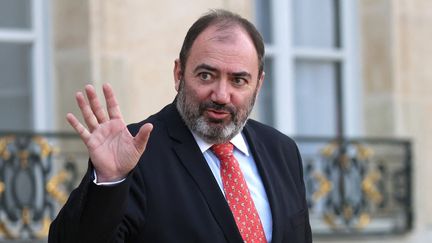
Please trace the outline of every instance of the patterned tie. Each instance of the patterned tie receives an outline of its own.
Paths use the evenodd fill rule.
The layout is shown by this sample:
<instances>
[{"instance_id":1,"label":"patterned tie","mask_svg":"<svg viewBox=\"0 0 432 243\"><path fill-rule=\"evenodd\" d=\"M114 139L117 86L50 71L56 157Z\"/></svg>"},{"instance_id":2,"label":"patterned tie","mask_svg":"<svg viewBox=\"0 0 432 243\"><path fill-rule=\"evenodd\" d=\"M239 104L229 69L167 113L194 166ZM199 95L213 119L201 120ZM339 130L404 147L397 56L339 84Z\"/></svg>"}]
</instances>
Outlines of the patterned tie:
<instances>
[{"instance_id":1,"label":"patterned tie","mask_svg":"<svg viewBox=\"0 0 432 243\"><path fill-rule=\"evenodd\" d=\"M232 212L239 230L244 242L249 243L261 243L266 242L266 240L262 224L256 209L245 180L243 174L240 169L239 164L235 157L233 155L233 144L229 143L224 144L216 144L211 147L211 149L218 158L221 164L220 168L222 181L226 199Z\"/></svg>"}]
</instances>

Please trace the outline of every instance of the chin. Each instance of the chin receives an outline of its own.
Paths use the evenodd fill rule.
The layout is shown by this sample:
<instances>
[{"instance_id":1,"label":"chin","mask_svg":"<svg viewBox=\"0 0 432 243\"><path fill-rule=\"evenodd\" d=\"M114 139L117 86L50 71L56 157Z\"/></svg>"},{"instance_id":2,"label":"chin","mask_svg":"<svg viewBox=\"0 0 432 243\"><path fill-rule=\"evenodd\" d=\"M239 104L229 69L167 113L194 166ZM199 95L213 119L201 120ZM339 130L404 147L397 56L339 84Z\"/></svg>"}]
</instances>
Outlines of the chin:
<instances>
[{"instance_id":1,"label":"chin","mask_svg":"<svg viewBox=\"0 0 432 243\"><path fill-rule=\"evenodd\" d=\"M205 119L207 124L210 126L214 126L212 125L218 126L222 126L224 127L229 125L233 122L232 121L231 119L218 119L206 117Z\"/></svg>"}]
</instances>

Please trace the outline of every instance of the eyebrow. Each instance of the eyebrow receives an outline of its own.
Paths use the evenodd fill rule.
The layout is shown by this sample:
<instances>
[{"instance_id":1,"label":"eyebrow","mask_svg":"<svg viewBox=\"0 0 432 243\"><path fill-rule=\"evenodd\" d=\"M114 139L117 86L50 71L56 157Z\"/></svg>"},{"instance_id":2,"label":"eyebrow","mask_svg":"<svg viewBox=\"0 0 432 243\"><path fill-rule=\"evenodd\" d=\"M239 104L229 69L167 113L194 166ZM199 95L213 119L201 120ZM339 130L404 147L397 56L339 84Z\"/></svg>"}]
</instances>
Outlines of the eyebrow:
<instances>
[{"instance_id":1,"label":"eyebrow","mask_svg":"<svg viewBox=\"0 0 432 243\"><path fill-rule=\"evenodd\" d=\"M231 75L235 77L244 77L251 78L251 74L247 72L243 71L241 72L234 72L229 75Z\"/></svg>"},{"instance_id":2,"label":"eyebrow","mask_svg":"<svg viewBox=\"0 0 432 243\"><path fill-rule=\"evenodd\" d=\"M194 73L198 72L198 71L203 69L206 70L214 72L217 72L218 70L218 69L210 65L204 63L199 65L194 69ZM228 74L235 77L245 77L250 78L252 77L251 74L245 71L242 71L238 72L233 72Z\"/></svg>"},{"instance_id":3,"label":"eyebrow","mask_svg":"<svg viewBox=\"0 0 432 243\"><path fill-rule=\"evenodd\" d=\"M207 64L203 64L205 63L199 65L194 69L194 73L195 73L200 70L203 69L214 72L218 71L217 70L216 68L211 66Z\"/></svg>"}]
</instances>

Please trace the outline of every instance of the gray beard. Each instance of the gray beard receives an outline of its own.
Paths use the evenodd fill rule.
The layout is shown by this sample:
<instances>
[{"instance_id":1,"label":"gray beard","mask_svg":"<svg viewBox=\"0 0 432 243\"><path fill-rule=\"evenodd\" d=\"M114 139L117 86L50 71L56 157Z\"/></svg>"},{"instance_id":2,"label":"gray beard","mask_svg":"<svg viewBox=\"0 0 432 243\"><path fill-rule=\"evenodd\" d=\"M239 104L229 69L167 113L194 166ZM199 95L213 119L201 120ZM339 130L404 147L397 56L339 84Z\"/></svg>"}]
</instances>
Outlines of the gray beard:
<instances>
[{"instance_id":1,"label":"gray beard","mask_svg":"<svg viewBox=\"0 0 432 243\"><path fill-rule=\"evenodd\" d=\"M219 144L228 142L242 130L246 123L253 107L256 96L256 90L246 110L242 109L238 109L232 106L220 105L210 101L197 104L190 102L187 97L191 97L190 96L184 86L184 80L181 80L178 94L176 100L176 106L180 115L189 129L205 141L212 144ZM232 120L226 125L219 121L214 121L206 119L203 115L204 111L208 108L211 108L228 111L231 115Z\"/></svg>"}]
</instances>

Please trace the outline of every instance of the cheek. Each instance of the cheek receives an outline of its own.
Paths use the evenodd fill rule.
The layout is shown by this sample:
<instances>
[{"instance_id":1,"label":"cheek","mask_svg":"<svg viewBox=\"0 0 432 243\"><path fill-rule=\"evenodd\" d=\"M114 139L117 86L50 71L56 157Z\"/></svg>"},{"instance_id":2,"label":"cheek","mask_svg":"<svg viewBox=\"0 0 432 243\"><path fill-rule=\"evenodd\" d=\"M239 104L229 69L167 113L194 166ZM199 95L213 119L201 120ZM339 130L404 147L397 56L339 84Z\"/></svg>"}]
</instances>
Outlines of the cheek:
<instances>
[{"instance_id":1,"label":"cheek","mask_svg":"<svg viewBox=\"0 0 432 243\"><path fill-rule=\"evenodd\" d=\"M200 100L206 100L209 96L209 92L204 91L206 90L199 89L198 90L194 90L193 94L194 94L195 99Z\"/></svg>"},{"instance_id":2,"label":"cheek","mask_svg":"<svg viewBox=\"0 0 432 243\"><path fill-rule=\"evenodd\" d=\"M250 105L251 101L252 97L253 99L253 94L252 94L248 92L247 93L243 93L233 94L231 97L231 103L235 106L240 108L244 108Z\"/></svg>"},{"instance_id":3,"label":"cheek","mask_svg":"<svg viewBox=\"0 0 432 243\"><path fill-rule=\"evenodd\" d=\"M200 102L210 99L211 91L211 90L204 86L199 86L201 87L186 87L189 97L194 100Z\"/></svg>"}]
</instances>

